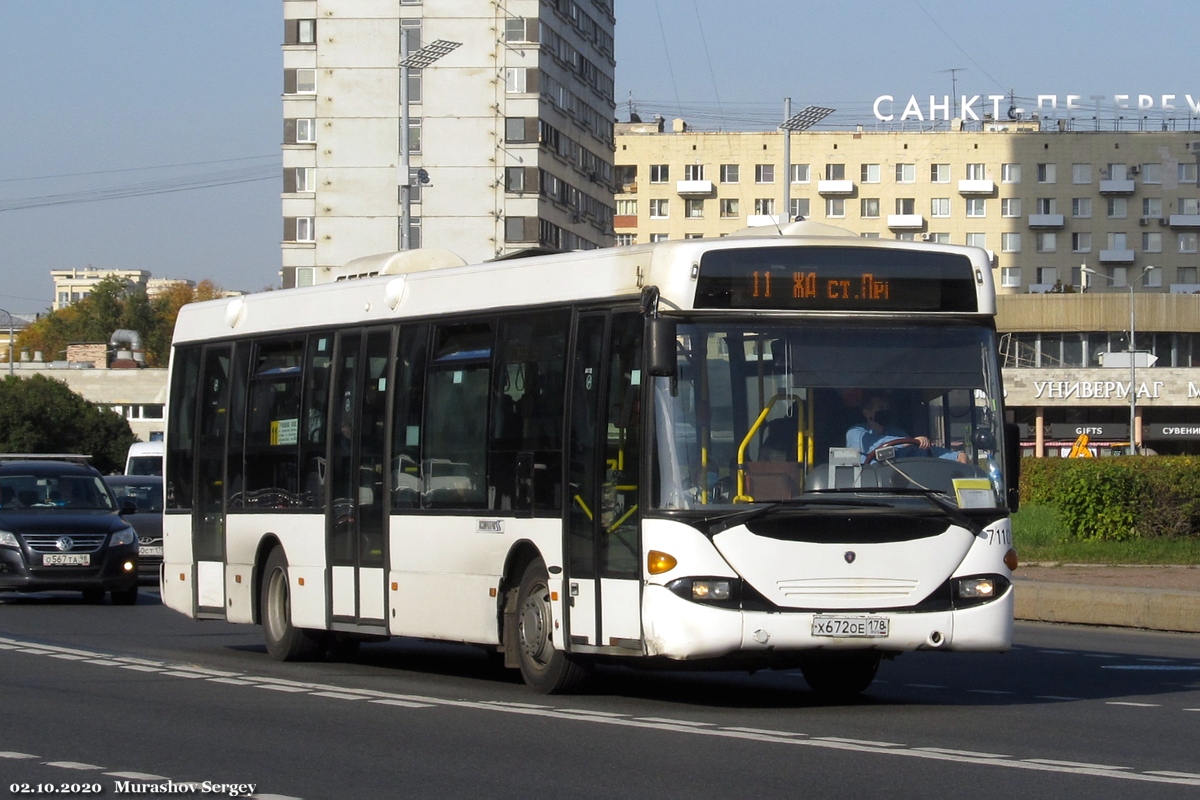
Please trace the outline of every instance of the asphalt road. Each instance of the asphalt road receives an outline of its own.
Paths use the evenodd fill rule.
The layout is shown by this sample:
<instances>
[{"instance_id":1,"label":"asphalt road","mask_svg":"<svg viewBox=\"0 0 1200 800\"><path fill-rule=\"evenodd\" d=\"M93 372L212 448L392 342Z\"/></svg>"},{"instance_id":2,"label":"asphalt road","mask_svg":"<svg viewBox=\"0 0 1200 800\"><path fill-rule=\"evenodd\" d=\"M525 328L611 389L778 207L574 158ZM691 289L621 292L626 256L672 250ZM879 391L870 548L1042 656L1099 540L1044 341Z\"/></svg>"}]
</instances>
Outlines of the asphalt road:
<instances>
[{"instance_id":1,"label":"asphalt road","mask_svg":"<svg viewBox=\"0 0 1200 800\"><path fill-rule=\"evenodd\" d=\"M3 677L3 724L0 728L0 790L14 796L113 796L174 782L177 795L207 795L311 798L402 797L832 797L882 795L892 798L967 793L972 797L1194 797L1200 795L1200 637L1019 623L1016 647L1007 655L912 653L883 664L877 681L858 703L830 705L819 702L796 672L688 673L603 669L584 693L563 698L535 695L473 648L402 640L366 646L355 663L278 664L266 656L257 627L191 621L162 607L148 592L136 607L89 606L70 595L0 596L0 673Z\"/></svg>"}]
</instances>

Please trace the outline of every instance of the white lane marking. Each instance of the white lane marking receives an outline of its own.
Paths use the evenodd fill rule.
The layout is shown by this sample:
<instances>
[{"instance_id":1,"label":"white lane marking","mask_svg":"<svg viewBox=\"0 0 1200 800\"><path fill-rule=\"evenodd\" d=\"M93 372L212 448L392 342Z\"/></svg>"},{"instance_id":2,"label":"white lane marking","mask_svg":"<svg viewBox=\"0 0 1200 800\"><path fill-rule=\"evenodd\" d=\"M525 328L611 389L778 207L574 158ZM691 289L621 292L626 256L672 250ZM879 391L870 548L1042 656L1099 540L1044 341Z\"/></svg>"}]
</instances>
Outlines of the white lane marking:
<instances>
[{"instance_id":1,"label":"white lane marking","mask_svg":"<svg viewBox=\"0 0 1200 800\"><path fill-rule=\"evenodd\" d=\"M811 738L793 734L783 736L709 727L693 727L679 721L669 724L644 722L624 717L604 717L596 714L564 713L554 708L529 708L497 705L492 703L398 694L378 691L274 679L260 676L242 675L253 686L284 691L346 691L380 700L396 700L419 703L431 706L488 711L526 716L536 716L563 721L567 720L670 732L680 734L707 736L863 753L885 754L930 760L1056 773L1094 776L1107 778L1200 787L1200 777L1191 777L1135 772L1127 768L1114 768L1077 762L1063 762L1045 759L1014 760L965 755L900 745L882 747L877 744L859 744L854 740L842 741L839 737ZM0 637L0 643L28 644ZM97 658L104 654L94 653Z\"/></svg>"},{"instance_id":2,"label":"white lane marking","mask_svg":"<svg viewBox=\"0 0 1200 800\"><path fill-rule=\"evenodd\" d=\"M1106 704L1109 705L1120 706L1153 708L1161 707L1161 704L1126 701L1107 701Z\"/></svg>"},{"instance_id":3,"label":"white lane marking","mask_svg":"<svg viewBox=\"0 0 1200 800\"><path fill-rule=\"evenodd\" d=\"M206 678L207 676L199 673L182 670L166 670L161 674L177 677L192 679Z\"/></svg>"},{"instance_id":4,"label":"white lane marking","mask_svg":"<svg viewBox=\"0 0 1200 800\"><path fill-rule=\"evenodd\" d=\"M982 752L952 749L933 747L920 747L915 749L923 751L980 758L995 759L1001 759L1012 758L1011 755L987 753Z\"/></svg>"},{"instance_id":5,"label":"white lane marking","mask_svg":"<svg viewBox=\"0 0 1200 800\"><path fill-rule=\"evenodd\" d=\"M903 684L904 687L911 688L938 690L943 690L948 687L941 685L911 683L909 684Z\"/></svg>"},{"instance_id":6,"label":"white lane marking","mask_svg":"<svg viewBox=\"0 0 1200 800\"><path fill-rule=\"evenodd\" d=\"M50 657L66 660L71 660L75 661L80 660L84 660L85 656L68 653L52 653Z\"/></svg>"},{"instance_id":7,"label":"white lane marking","mask_svg":"<svg viewBox=\"0 0 1200 800\"><path fill-rule=\"evenodd\" d=\"M607 717L628 717L629 715L611 712L572 708L557 709L559 712L567 714L574 714Z\"/></svg>"},{"instance_id":8,"label":"white lane marking","mask_svg":"<svg viewBox=\"0 0 1200 800\"><path fill-rule=\"evenodd\" d=\"M968 689L967 692L994 695L1011 695L1015 693L1011 691L983 689Z\"/></svg>"},{"instance_id":9,"label":"white lane marking","mask_svg":"<svg viewBox=\"0 0 1200 800\"><path fill-rule=\"evenodd\" d=\"M820 741L851 744L865 746L873 748L889 748L906 747L902 744L887 742L838 737L814 737L814 741Z\"/></svg>"},{"instance_id":10,"label":"white lane marking","mask_svg":"<svg viewBox=\"0 0 1200 800\"><path fill-rule=\"evenodd\" d=\"M11 759L34 759L39 758L39 756L23 753L11 751L0 751L0 758Z\"/></svg>"},{"instance_id":11,"label":"white lane marking","mask_svg":"<svg viewBox=\"0 0 1200 800\"><path fill-rule=\"evenodd\" d=\"M242 686L249 685L255 685L252 681L221 677L206 678L211 682Z\"/></svg>"},{"instance_id":12,"label":"white lane marking","mask_svg":"<svg viewBox=\"0 0 1200 800\"><path fill-rule=\"evenodd\" d=\"M108 776L130 780L161 781L169 780L167 777L149 773L137 772L106 772L105 775Z\"/></svg>"},{"instance_id":13,"label":"white lane marking","mask_svg":"<svg viewBox=\"0 0 1200 800\"><path fill-rule=\"evenodd\" d=\"M504 706L518 708L551 708L551 706L536 704L522 703L506 701L486 701L490 704L500 706Z\"/></svg>"},{"instance_id":14,"label":"white lane marking","mask_svg":"<svg viewBox=\"0 0 1200 800\"><path fill-rule=\"evenodd\" d=\"M309 693L313 696L323 697L335 699L350 700L361 700L366 699L365 696L343 692L325 691Z\"/></svg>"},{"instance_id":15,"label":"white lane marking","mask_svg":"<svg viewBox=\"0 0 1200 800\"><path fill-rule=\"evenodd\" d=\"M1128 770L1132 768L1128 767L1098 764L1086 762L1080 762L1046 759L1024 759L1028 763L1032 763L1043 764L1052 766L1071 767L1085 769L1094 769L1110 771L1123 770Z\"/></svg>"},{"instance_id":16,"label":"white lane marking","mask_svg":"<svg viewBox=\"0 0 1200 800\"><path fill-rule=\"evenodd\" d=\"M147 666L139 664L122 664L121 668L135 671L151 673L160 673L164 671L163 668Z\"/></svg>"},{"instance_id":17,"label":"white lane marking","mask_svg":"<svg viewBox=\"0 0 1200 800\"><path fill-rule=\"evenodd\" d=\"M1047 654L1064 655L1068 655L1072 653L1070 651L1049 649L1042 649L1037 651L1038 653Z\"/></svg>"},{"instance_id":18,"label":"white lane marking","mask_svg":"<svg viewBox=\"0 0 1200 800\"><path fill-rule=\"evenodd\" d=\"M85 663L86 663L104 666L120 666L122 662L108 659L85 659Z\"/></svg>"},{"instance_id":19,"label":"white lane marking","mask_svg":"<svg viewBox=\"0 0 1200 800\"><path fill-rule=\"evenodd\" d=\"M1200 712L1200 708L1186 708L1182 710L1184 711L1189 712Z\"/></svg>"},{"instance_id":20,"label":"white lane marking","mask_svg":"<svg viewBox=\"0 0 1200 800\"><path fill-rule=\"evenodd\" d=\"M21 652L37 655L50 655L53 651L34 647L24 647L22 648L16 648Z\"/></svg>"},{"instance_id":21,"label":"white lane marking","mask_svg":"<svg viewBox=\"0 0 1200 800\"><path fill-rule=\"evenodd\" d=\"M424 703L402 700L396 700L384 698L370 700L369 702L375 704L411 708L425 708L434 707L431 703Z\"/></svg>"},{"instance_id":22,"label":"white lane marking","mask_svg":"<svg viewBox=\"0 0 1200 800\"><path fill-rule=\"evenodd\" d=\"M1146 657L1138 657L1138 661L1158 663L1174 663L1175 659L1158 658Z\"/></svg>"},{"instance_id":23,"label":"white lane marking","mask_svg":"<svg viewBox=\"0 0 1200 800\"><path fill-rule=\"evenodd\" d=\"M697 721L650 717L637 717L636 721L662 724L701 727L712 727L715 723Z\"/></svg>"},{"instance_id":24,"label":"white lane marking","mask_svg":"<svg viewBox=\"0 0 1200 800\"><path fill-rule=\"evenodd\" d=\"M43 763L47 766L84 771L103 770L104 768L99 766L81 762L67 761L49 761Z\"/></svg>"},{"instance_id":25,"label":"white lane marking","mask_svg":"<svg viewBox=\"0 0 1200 800\"><path fill-rule=\"evenodd\" d=\"M791 737L802 737L808 735L801 733L744 727L725 727L721 730L757 734L768 736Z\"/></svg>"},{"instance_id":26,"label":"white lane marking","mask_svg":"<svg viewBox=\"0 0 1200 800\"><path fill-rule=\"evenodd\" d=\"M1169 771L1151 771L1146 774L1166 776L1168 777L1191 778L1200 779L1200 774L1196 773L1192 773Z\"/></svg>"},{"instance_id":27,"label":"white lane marking","mask_svg":"<svg viewBox=\"0 0 1200 800\"><path fill-rule=\"evenodd\" d=\"M1084 654L1084 657L1090 658L1103 659L1114 659L1119 657L1114 654Z\"/></svg>"},{"instance_id":28,"label":"white lane marking","mask_svg":"<svg viewBox=\"0 0 1200 800\"><path fill-rule=\"evenodd\" d=\"M1035 696L1035 699L1049 700L1054 701L1080 701L1084 698L1065 696L1044 695L1040 696Z\"/></svg>"},{"instance_id":29,"label":"white lane marking","mask_svg":"<svg viewBox=\"0 0 1200 800\"><path fill-rule=\"evenodd\" d=\"M1102 665L1101 669L1106 669L1128 671L1200 671L1200 665L1169 665L1157 664L1153 665L1147 664L1130 664L1128 665Z\"/></svg>"}]
</instances>

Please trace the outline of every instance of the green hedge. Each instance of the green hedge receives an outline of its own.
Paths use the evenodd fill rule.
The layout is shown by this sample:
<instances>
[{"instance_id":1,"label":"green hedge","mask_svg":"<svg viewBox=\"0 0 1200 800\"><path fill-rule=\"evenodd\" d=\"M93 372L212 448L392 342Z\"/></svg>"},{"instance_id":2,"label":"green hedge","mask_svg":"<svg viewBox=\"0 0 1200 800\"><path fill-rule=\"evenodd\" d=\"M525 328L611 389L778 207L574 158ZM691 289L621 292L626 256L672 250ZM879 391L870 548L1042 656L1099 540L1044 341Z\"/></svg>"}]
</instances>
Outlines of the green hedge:
<instances>
[{"instance_id":1,"label":"green hedge","mask_svg":"<svg viewBox=\"0 0 1200 800\"><path fill-rule=\"evenodd\" d=\"M1200 458L1189 456L1159 456L1155 457L1109 457L1096 459L1026 458L1021 463L1021 503L1043 504L1057 507L1070 538L1081 540L1121 540L1156 537L1200 537Z\"/></svg>"}]
</instances>

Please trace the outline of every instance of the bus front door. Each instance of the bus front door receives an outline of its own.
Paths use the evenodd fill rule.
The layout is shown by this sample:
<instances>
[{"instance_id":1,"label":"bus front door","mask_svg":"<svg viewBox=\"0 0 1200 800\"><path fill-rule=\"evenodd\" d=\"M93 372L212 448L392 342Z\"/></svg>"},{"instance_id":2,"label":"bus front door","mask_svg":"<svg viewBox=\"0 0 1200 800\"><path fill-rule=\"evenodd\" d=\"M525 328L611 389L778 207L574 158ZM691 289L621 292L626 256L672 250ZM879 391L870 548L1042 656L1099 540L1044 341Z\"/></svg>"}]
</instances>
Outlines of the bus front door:
<instances>
[{"instance_id":1,"label":"bus front door","mask_svg":"<svg viewBox=\"0 0 1200 800\"><path fill-rule=\"evenodd\" d=\"M388 556L385 444L386 440L388 364L392 347L391 329L347 330L338 334L334 362L330 447L328 460L327 531L329 566L329 614L333 627L386 626L386 584Z\"/></svg>"},{"instance_id":2,"label":"bus front door","mask_svg":"<svg viewBox=\"0 0 1200 800\"><path fill-rule=\"evenodd\" d=\"M567 581L569 649L579 652L642 652L639 518L638 499L641 445L640 385L643 320L637 313L586 312L579 315L574 359L572 365L572 395L569 428L569 484L566 518Z\"/></svg>"}]
</instances>

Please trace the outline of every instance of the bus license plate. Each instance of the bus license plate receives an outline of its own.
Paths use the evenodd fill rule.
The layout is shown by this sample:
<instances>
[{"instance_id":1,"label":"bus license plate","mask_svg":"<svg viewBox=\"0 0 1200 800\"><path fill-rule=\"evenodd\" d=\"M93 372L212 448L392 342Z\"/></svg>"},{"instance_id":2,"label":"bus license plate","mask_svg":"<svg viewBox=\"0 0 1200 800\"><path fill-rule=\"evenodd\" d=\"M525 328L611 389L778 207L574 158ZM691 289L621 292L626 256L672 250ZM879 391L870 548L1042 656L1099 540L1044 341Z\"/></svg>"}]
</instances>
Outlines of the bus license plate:
<instances>
[{"instance_id":1,"label":"bus license plate","mask_svg":"<svg viewBox=\"0 0 1200 800\"><path fill-rule=\"evenodd\" d=\"M854 638L886 638L889 634L889 619L885 617L831 616L814 616L812 626L812 636L817 637Z\"/></svg>"},{"instance_id":2,"label":"bus license plate","mask_svg":"<svg viewBox=\"0 0 1200 800\"><path fill-rule=\"evenodd\" d=\"M45 554L43 557L43 566L90 566L90 554Z\"/></svg>"}]
</instances>

